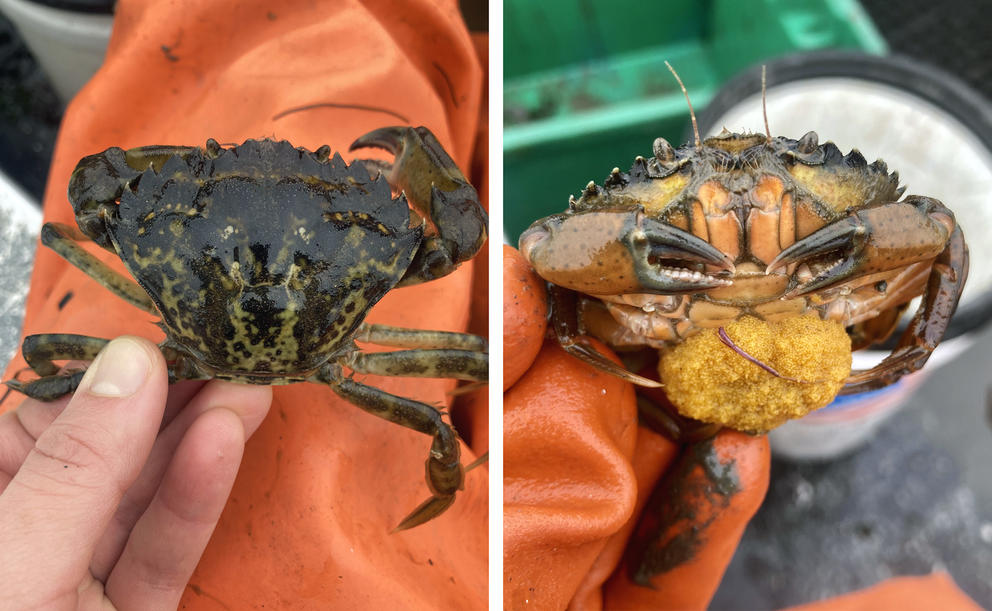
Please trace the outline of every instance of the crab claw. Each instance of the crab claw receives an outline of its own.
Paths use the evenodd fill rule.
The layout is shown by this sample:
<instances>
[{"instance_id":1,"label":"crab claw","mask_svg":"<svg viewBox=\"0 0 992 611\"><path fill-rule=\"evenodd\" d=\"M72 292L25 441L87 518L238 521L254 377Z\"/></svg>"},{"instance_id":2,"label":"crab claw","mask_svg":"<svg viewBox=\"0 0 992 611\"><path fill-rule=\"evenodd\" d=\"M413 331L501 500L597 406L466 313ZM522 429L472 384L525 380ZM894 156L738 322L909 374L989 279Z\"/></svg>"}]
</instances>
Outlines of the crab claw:
<instances>
[{"instance_id":1,"label":"crab claw","mask_svg":"<svg viewBox=\"0 0 992 611\"><path fill-rule=\"evenodd\" d=\"M645 287L663 293L676 293L691 292L732 284L729 280L679 267L662 266L662 262L679 262L708 264L722 270L733 271L735 267L732 259L707 241L674 226L644 217L641 221L641 227L629 235L630 251L634 254L639 277Z\"/></svg>"},{"instance_id":2,"label":"crab claw","mask_svg":"<svg viewBox=\"0 0 992 611\"><path fill-rule=\"evenodd\" d=\"M393 162L378 160L364 162L382 171L392 186L404 192L411 203L422 215L432 218L432 187L448 194L466 187L475 193L454 162L435 137L426 127L415 127L390 126L377 129L358 138L349 147L350 152L362 148L380 148L396 156ZM475 203L478 207L477 197Z\"/></svg>"},{"instance_id":3,"label":"crab claw","mask_svg":"<svg viewBox=\"0 0 992 611\"><path fill-rule=\"evenodd\" d=\"M363 135L358 138L350 145L349 150L353 151L359 148L363 148L372 147L384 149L395 155L400 149L403 136L403 132L409 128L398 126L390 126L377 129Z\"/></svg>"},{"instance_id":4,"label":"crab claw","mask_svg":"<svg viewBox=\"0 0 992 611\"><path fill-rule=\"evenodd\" d=\"M551 216L535 224L520 236L520 250L542 277L550 283L587 294L598 295L651 292L665 294L690 293L731 284L731 280L693 268L710 266L720 270L734 270L733 261L716 247L690 233L665 223L646 217L638 211L591 211Z\"/></svg>"},{"instance_id":5,"label":"crab claw","mask_svg":"<svg viewBox=\"0 0 992 611\"><path fill-rule=\"evenodd\" d=\"M810 280L799 283L782 297L788 299L808 293L851 277L858 271L859 263L864 261L864 251L867 240L867 231L865 227L855 215L829 225L784 249L767 265L766 274L790 264L804 262L833 253L838 255L837 260Z\"/></svg>"},{"instance_id":6,"label":"crab claw","mask_svg":"<svg viewBox=\"0 0 992 611\"><path fill-rule=\"evenodd\" d=\"M942 212L943 206L936 208L934 200L922 197L911 197L904 201L886 204L852 213L847 217L830 224L796 242L779 253L768 265L766 274L790 264L812 264L820 269L808 280L796 280L797 284L783 296L788 299L833 286L855 277L891 270L936 257L945 248L954 220Z\"/></svg>"},{"instance_id":7,"label":"crab claw","mask_svg":"<svg viewBox=\"0 0 992 611\"><path fill-rule=\"evenodd\" d=\"M394 189L402 191L415 210L422 216L430 219L434 227L424 241L398 287L434 279L450 273L461 263L473 257L481 248L487 237L487 215L480 204L477 192L468 182L455 163L431 132L425 127L414 128L394 126L377 129L359 138L352 143L350 150L371 147L384 149L396 156L392 163L376 160L365 160L366 167L383 172Z\"/></svg>"}]
</instances>

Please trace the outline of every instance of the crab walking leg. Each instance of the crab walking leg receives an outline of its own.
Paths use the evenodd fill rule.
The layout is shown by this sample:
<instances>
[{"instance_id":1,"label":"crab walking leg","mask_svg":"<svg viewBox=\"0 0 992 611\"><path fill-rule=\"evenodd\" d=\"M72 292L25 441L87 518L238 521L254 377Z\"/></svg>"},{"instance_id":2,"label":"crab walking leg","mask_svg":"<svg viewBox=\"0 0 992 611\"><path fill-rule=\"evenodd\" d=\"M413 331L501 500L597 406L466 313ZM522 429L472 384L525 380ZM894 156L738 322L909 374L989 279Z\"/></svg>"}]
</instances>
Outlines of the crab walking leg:
<instances>
[{"instance_id":1,"label":"crab walking leg","mask_svg":"<svg viewBox=\"0 0 992 611\"><path fill-rule=\"evenodd\" d=\"M618 365L598 351L580 335L578 321L576 304L577 294L573 291L548 283L549 299L551 303L551 324L558 342L567 353L600 370L637 385L651 388L662 387L660 383L635 374Z\"/></svg>"},{"instance_id":2,"label":"crab walking leg","mask_svg":"<svg viewBox=\"0 0 992 611\"><path fill-rule=\"evenodd\" d=\"M79 245L80 241L88 241L87 237L71 226L51 222L44 225L41 232L41 242L112 292L129 303L157 317L159 312L147 294L138 284L111 268Z\"/></svg>"},{"instance_id":3,"label":"crab walking leg","mask_svg":"<svg viewBox=\"0 0 992 611\"><path fill-rule=\"evenodd\" d=\"M377 324L362 323L354 339L357 341L386 346L408 348L442 348L483 352L488 352L488 342L485 338L470 334L451 332L413 329Z\"/></svg>"},{"instance_id":4,"label":"crab walking leg","mask_svg":"<svg viewBox=\"0 0 992 611\"><path fill-rule=\"evenodd\" d=\"M641 423L676 443L682 444L698 442L712 437L721 429L721 425L701 422L681 415L670 402L658 402L655 397L649 398L639 395L637 399L638 415Z\"/></svg>"},{"instance_id":5,"label":"crab walking leg","mask_svg":"<svg viewBox=\"0 0 992 611\"><path fill-rule=\"evenodd\" d=\"M961 230L956 226L951 235L947 245L934 262L920 306L892 353L872 369L855 371L847 379L840 394L851 394L880 388L893 383L905 375L921 369L943 337L951 318L957 306L968 272L969 255Z\"/></svg>"},{"instance_id":6,"label":"crab walking leg","mask_svg":"<svg viewBox=\"0 0 992 611\"><path fill-rule=\"evenodd\" d=\"M404 377L451 378L463 380L484 382L488 381L488 354L484 352L448 349L416 349L414 350L372 353L352 352L348 357L345 363L348 367L359 373Z\"/></svg>"},{"instance_id":7,"label":"crab walking leg","mask_svg":"<svg viewBox=\"0 0 992 611\"><path fill-rule=\"evenodd\" d=\"M92 361L110 340L81 335L69 334L38 334L25 337L22 347L22 353L29 366L42 377L25 383L15 379L6 382L7 386L32 398L44 401L52 401L75 391L86 370L68 372L64 374L59 374L59 368L53 361L67 360Z\"/></svg>"},{"instance_id":8,"label":"crab walking leg","mask_svg":"<svg viewBox=\"0 0 992 611\"><path fill-rule=\"evenodd\" d=\"M389 421L432 436L433 440L426 464L426 480L433 496L411 512L393 531L404 530L417 526L438 516L452 504L455 493L463 487L464 470L460 462L460 449L457 435L452 426L443 421L441 412L428 404L398 396L341 377L340 367L330 366L319 373L316 380L327 384L337 394L346 400L372 414Z\"/></svg>"},{"instance_id":9,"label":"crab walking leg","mask_svg":"<svg viewBox=\"0 0 992 611\"><path fill-rule=\"evenodd\" d=\"M426 236L409 267L397 286L407 286L445 276L455 270L459 264L472 258L481 248L487 237L487 215L480 204L477 191L470 185L451 158L430 131L424 127L413 128L396 126L378 129L359 138L351 145L350 150L368 147L383 148L396 156L393 163L377 161L367 162L370 168L382 171L391 185L402 191L416 211L431 220L436 229L435 233Z\"/></svg>"}]
</instances>

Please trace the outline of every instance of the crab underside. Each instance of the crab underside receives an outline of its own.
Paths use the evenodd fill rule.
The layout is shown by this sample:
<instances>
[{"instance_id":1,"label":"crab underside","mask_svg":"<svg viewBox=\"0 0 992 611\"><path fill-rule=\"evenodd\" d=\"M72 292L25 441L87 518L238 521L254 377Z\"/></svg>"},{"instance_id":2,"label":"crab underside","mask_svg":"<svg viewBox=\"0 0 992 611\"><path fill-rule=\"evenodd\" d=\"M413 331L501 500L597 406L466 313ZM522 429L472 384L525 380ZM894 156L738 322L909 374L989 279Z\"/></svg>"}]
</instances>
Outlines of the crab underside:
<instances>
[{"instance_id":1,"label":"crab underside","mask_svg":"<svg viewBox=\"0 0 992 611\"><path fill-rule=\"evenodd\" d=\"M617 365L596 351L582 336L590 333L618 348L649 346L663 350L706 328L718 328L745 315L769 321L811 313L846 325L855 350L887 338L910 299L922 295L922 303L890 355L870 370L851 372L841 393L852 393L881 388L922 367L945 333L967 277L968 250L952 212L936 199L912 195L902 199L897 177L880 160L869 165L856 149L845 156L831 143L820 145L814 131L798 140L726 133L675 149L661 137L655 141L652 159L638 157L627 174L616 168L600 187L591 181L578 200L571 198L569 211L537 221L520 237L520 250L550 286L554 334L565 350L599 368L643 386L660 386ZM664 417L666 432L683 441L713 434L715 429L674 415Z\"/></svg>"}]
</instances>

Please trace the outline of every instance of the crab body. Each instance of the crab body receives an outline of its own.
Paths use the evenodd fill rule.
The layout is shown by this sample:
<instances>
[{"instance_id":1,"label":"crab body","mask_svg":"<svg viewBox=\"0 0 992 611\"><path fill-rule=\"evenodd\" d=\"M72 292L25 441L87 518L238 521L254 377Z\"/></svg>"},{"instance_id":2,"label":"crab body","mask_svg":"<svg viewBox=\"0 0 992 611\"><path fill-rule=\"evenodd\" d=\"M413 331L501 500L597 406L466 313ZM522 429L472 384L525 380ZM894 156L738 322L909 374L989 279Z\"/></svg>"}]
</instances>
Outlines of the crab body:
<instances>
[{"instance_id":1,"label":"crab body","mask_svg":"<svg viewBox=\"0 0 992 611\"><path fill-rule=\"evenodd\" d=\"M227 149L210 139L205 147L149 146L126 150L114 148L81 159L70 180L69 193L80 229L49 222L42 229L42 242L122 298L158 317L167 339L160 346L169 364L170 380L218 378L256 384L320 383L367 411L434 437L426 472L433 496L400 524L405 529L435 517L450 505L463 479L456 433L434 407L363 385L342 374L343 366L360 373L486 381L488 372L488 346L483 338L457 333L403 329L363 323L368 311L391 289L442 277L476 254L485 240L487 220L476 193L427 128L387 127L360 137L351 147L381 147L396 155L395 163L368 160L348 164L326 146L312 152L283 141L251 140ZM37 399L52 400L75 390L83 372L60 373L56 360L92 360L108 340L77 335L44 334L25 337L23 356L40 378L29 382L9 381L8 385ZM134 281L123 277L79 245L89 239L120 257ZM356 347L355 340L413 349L367 355Z\"/></svg>"},{"instance_id":2,"label":"crab body","mask_svg":"<svg viewBox=\"0 0 992 611\"><path fill-rule=\"evenodd\" d=\"M617 347L647 345L665 349L704 329L723 326L745 315L770 321L810 313L845 324L857 348L885 338L892 330L905 303L923 293L925 301L895 353L874 371L858 372L849 379L848 392L883 386L920 367L940 339L956 304L967 273L967 250L952 213L937 200L912 195L899 202L903 189L882 160L869 164L856 149L845 156L831 143L820 145L813 131L799 140L725 133L676 150L663 139L656 140L652 159L637 158L627 174L615 168L601 187L590 182L578 200L571 198L569 211L537 221L520 237L521 250L541 276L560 290L576 291L578 312L570 325L565 315L556 330L564 345L574 346L578 332L591 332ZM578 356L603 363L586 349L575 348Z\"/></svg>"},{"instance_id":3,"label":"crab body","mask_svg":"<svg viewBox=\"0 0 992 611\"><path fill-rule=\"evenodd\" d=\"M405 201L394 201L385 177L371 178L361 163L348 167L339 156L322 163L286 142L254 141L221 152L215 160L200 154L170 158L159 171L149 167L121 195L117 222L110 227L110 239L131 274L154 301L172 345L186 353L206 373L246 381L274 381L307 378L326 361L351 348L351 339L371 306L391 290L405 272L422 237L422 227L408 227L410 218Z\"/></svg>"}]
</instances>

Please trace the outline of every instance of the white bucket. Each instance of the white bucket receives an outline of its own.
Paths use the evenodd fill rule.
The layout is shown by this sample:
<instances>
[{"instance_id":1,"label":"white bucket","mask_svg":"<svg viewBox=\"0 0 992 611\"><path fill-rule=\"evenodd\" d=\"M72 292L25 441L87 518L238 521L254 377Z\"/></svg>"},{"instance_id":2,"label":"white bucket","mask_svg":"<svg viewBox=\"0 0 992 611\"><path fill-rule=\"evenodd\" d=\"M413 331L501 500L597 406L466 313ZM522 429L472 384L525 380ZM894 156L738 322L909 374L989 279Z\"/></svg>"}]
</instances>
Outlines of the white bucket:
<instances>
[{"instance_id":1,"label":"white bucket","mask_svg":"<svg viewBox=\"0 0 992 611\"><path fill-rule=\"evenodd\" d=\"M102 64L111 32L113 21L113 15L84 13L57 9L24 0L0 0L0 9L15 26L28 47L52 82L53 86L63 103L67 103L92 76Z\"/></svg>"}]
</instances>

